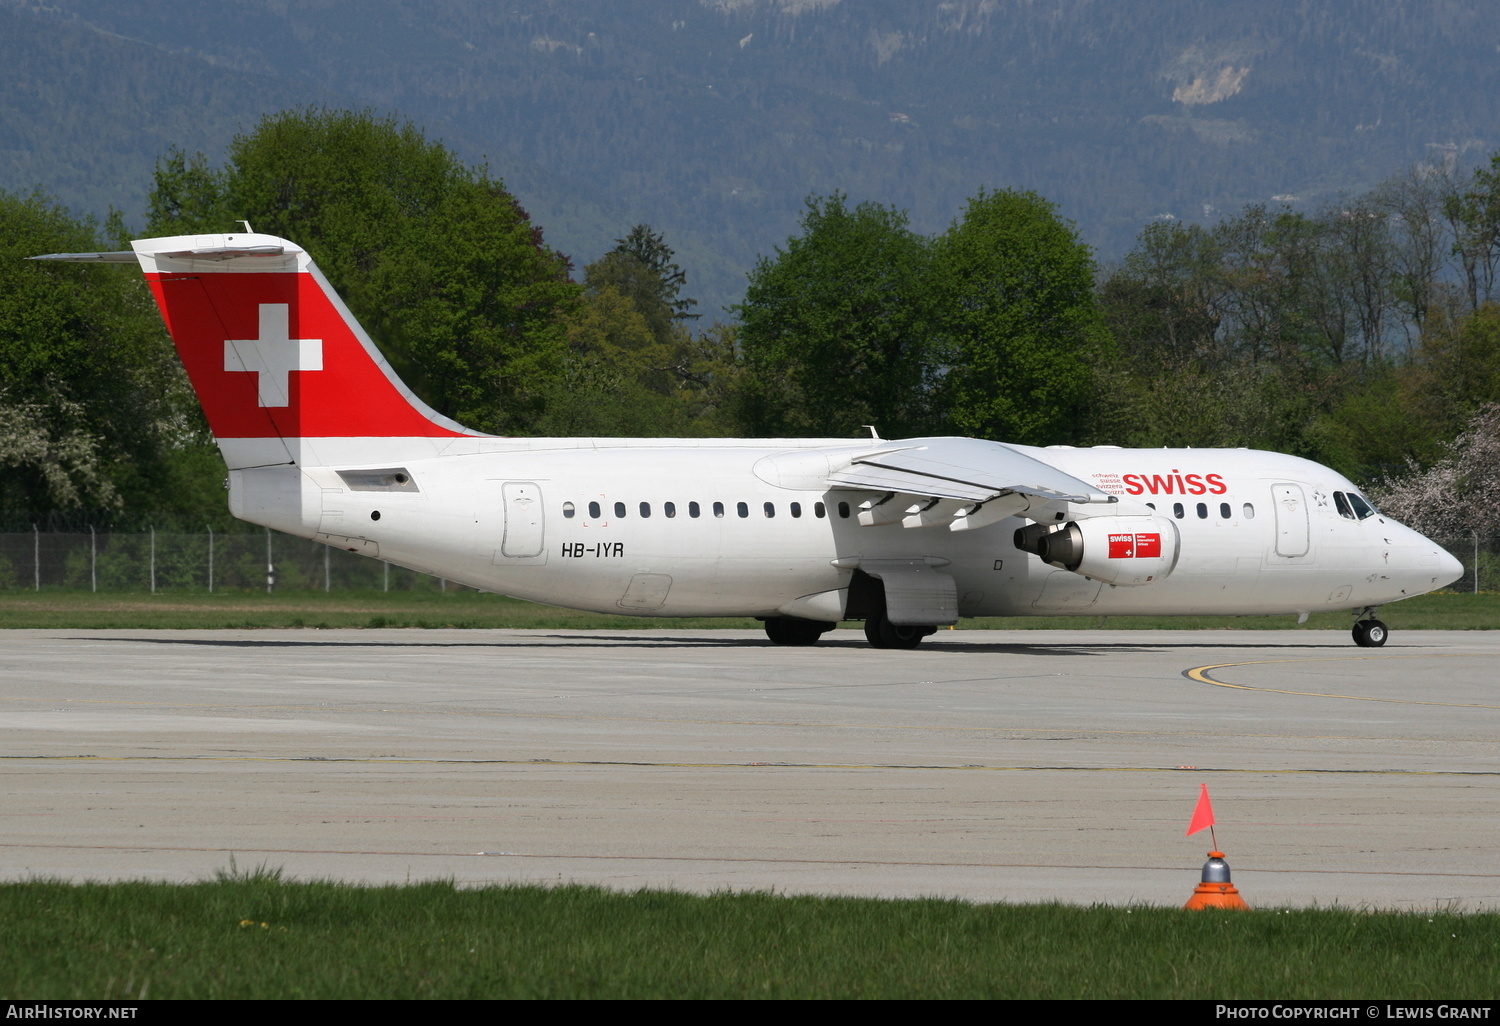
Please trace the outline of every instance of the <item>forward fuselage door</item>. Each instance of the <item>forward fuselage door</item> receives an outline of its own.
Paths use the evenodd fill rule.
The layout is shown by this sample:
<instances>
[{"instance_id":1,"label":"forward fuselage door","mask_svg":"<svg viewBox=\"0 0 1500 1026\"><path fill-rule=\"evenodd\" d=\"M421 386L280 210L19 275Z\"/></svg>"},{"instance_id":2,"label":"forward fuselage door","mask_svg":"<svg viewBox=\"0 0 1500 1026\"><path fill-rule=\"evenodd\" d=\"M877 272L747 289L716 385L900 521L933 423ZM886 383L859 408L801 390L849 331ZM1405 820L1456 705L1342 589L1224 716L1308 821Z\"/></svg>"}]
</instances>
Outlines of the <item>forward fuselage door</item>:
<instances>
[{"instance_id":1,"label":"forward fuselage door","mask_svg":"<svg viewBox=\"0 0 1500 1026\"><path fill-rule=\"evenodd\" d=\"M1276 523L1276 554L1285 557L1304 557L1309 552L1309 514L1303 490L1300 485L1287 483L1272 484L1273 501Z\"/></svg>"}]
</instances>

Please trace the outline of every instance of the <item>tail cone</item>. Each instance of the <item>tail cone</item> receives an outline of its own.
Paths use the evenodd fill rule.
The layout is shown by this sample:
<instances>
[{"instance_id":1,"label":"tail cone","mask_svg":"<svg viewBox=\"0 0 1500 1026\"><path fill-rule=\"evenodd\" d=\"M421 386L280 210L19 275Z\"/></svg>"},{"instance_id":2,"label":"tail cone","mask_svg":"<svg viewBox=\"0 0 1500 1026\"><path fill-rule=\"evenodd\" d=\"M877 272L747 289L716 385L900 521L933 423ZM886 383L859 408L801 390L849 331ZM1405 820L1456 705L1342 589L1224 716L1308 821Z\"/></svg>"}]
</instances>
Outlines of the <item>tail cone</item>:
<instances>
[{"instance_id":1,"label":"tail cone","mask_svg":"<svg viewBox=\"0 0 1500 1026\"><path fill-rule=\"evenodd\" d=\"M1186 909L1196 909L1215 908L1249 910L1250 906L1243 900L1231 881L1230 869L1222 852L1211 851L1203 867L1201 881L1184 907Z\"/></svg>"}]
</instances>

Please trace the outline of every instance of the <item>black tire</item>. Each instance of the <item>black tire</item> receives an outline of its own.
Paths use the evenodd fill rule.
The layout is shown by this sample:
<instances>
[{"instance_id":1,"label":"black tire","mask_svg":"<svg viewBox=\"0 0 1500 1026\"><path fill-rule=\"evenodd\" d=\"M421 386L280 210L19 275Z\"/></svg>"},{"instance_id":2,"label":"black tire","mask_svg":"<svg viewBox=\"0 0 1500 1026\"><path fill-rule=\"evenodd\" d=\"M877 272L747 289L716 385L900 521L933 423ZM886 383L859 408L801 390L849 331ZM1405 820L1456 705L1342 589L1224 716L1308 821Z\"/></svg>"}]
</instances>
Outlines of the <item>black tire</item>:
<instances>
[{"instance_id":1,"label":"black tire","mask_svg":"<svg viewBox=\"0 0 1500 1026\"><path fill-rule=\"evenodd\" d=\"M1388 629L1382 621L1372 619L1358 622L1354 625L1352 634L1356 644L1361 647L1383 647L1388 637Z\"/></svg>"},{"instance_id":2,"label":"black tire","mask_svg":"<svg viewBox=\"0 0 1500 1026\"><path fill-rule=\"evenodd\" d=\"M870 614L865 621L865 633L868 641L873 647L883 649L915 649L923 638L933 632L933 628L920 626L899 626L890 623L883 612Z\"/></svg>"},{"instance_id":3,"label":"black tire","mask_svg":"<svg viewBox=\"0 0 1500 1026\"><path fill-rule=\"evenodd\" d=\"M778 645L797 646L809 646L815 644L824 632L832 626L819 621L790 617L768 617L764 623L767 636L771 642Z\"/></svg>"}]
</instances>

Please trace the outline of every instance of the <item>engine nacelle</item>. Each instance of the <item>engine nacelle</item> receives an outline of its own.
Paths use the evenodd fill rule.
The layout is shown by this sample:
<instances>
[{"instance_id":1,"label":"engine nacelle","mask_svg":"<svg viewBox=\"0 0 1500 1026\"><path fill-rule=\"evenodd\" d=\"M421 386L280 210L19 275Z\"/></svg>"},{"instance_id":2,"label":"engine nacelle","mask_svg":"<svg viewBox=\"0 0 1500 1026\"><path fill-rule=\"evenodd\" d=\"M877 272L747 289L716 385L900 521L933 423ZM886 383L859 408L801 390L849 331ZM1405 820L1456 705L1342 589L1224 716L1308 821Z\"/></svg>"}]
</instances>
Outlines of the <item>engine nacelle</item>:
<instances>
[{"instance_id":1,"label":"engine nacelle","mask_svg":"<svg viewBox=\"0 0 1500 1026\"><path fill-rule=\"evenodd\" d=\"M1176 563L1180 542L1175 523L1159 516L1112 516L1091 518L1054 527L1034 523L1016 531L1014 542L1018 549L1037 555L1046 563L1116 586L1141 586L1169 576Z\"/></svg>"}]
</instances>

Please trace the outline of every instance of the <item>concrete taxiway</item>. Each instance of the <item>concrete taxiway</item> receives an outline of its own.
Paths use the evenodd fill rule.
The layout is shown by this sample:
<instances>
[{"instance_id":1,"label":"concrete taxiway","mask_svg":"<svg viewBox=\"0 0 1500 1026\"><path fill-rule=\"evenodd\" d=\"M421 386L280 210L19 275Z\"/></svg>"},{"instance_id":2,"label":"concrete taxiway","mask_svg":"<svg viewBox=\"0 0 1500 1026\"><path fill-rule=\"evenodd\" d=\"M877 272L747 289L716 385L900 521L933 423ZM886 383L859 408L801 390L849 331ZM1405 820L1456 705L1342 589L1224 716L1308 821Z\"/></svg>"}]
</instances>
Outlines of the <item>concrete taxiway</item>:
<instances>
[{"instance_id":1,"label":"concrete taxiway","mask_svg":"<svg viewBox=\"0 0 1500 1026\"><path fill-rule=\"evenodd\" d=\"M228 868L280 867L288 876L378 883L444 877L467 883L580 881L620 888L738 889L994 900L1182 904L1196 882L1209 834L1183 837L1201 782L1208 783L1236 883L1254 905L1500 909L1500 632L1398 632L1384 650L1356 649L1344 632L943 631L913 652L874 651L853 631L837 631L815 648L775 648L750 631L10 631L0 632L0 877L201 879Z\"/></svg>"}]
</instances>

